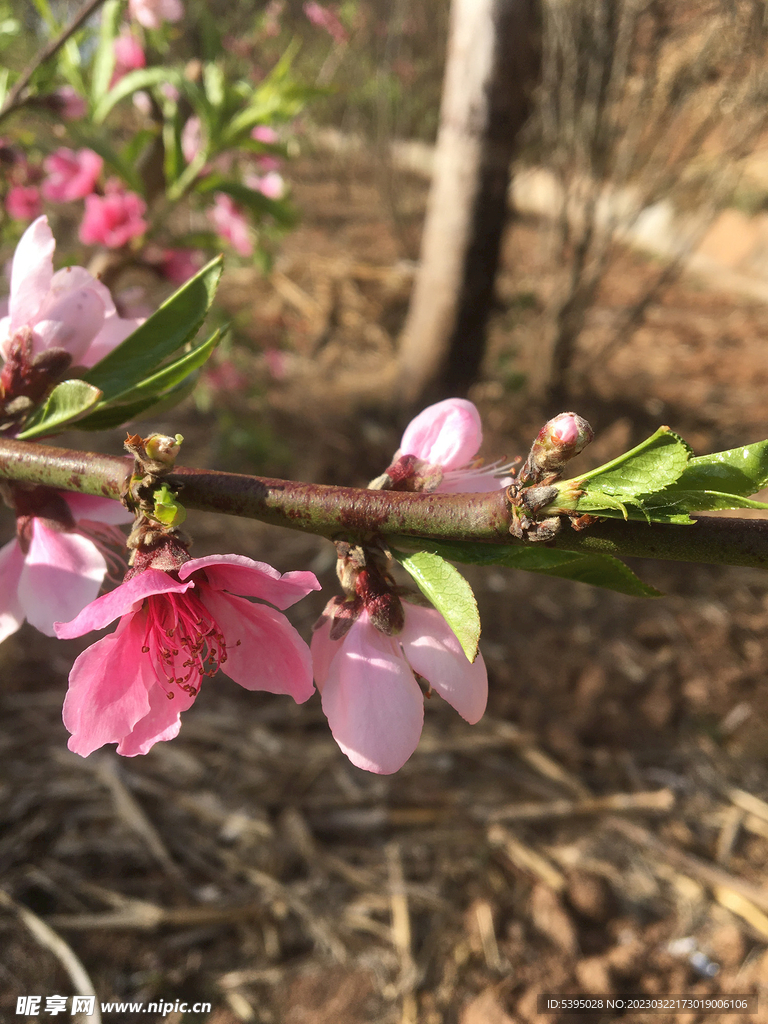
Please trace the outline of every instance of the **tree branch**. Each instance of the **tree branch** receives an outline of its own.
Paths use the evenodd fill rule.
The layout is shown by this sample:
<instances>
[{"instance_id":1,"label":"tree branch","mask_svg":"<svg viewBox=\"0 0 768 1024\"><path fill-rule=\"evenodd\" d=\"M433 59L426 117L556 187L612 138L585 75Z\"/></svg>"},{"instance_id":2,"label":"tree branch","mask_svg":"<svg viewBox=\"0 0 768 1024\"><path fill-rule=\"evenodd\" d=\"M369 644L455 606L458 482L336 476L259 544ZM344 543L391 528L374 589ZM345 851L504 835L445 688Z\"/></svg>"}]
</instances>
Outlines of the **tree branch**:
<instances>
[{"instance_id":1,"label":"tree branch","mask_svg":"<svg viewBox=\"0 0 768 1024\"><path fill-rule=\"evenodd\" d=\"M47 43L36 55L23 71L10 91L0 112L0 121L4 119L15 110L21 107L27 102L27 98L22 95L37 69L54 55L95 11L103 4L105 0L87 0L70 21L55 38Z\"/></svg>"},{"instance_id":2,"label":"tree branch","mask_svg":"<svg viewBox=\"0 0 768 1024\"><path fill-rule=\"evenodd\" d=\"M332 538L362 539L380 536L392 542L416 539L509 545L520 544L509 533L510 515L503 490L466 494L433 494L371 490L291 481L180 467L166 479L185 507L257 519L264 522ZM578 533L566 526L553 544L558 548L589 553L768 568L768 520L701 517L693 527L606 520ZM119 500L134 466L130 458L87 453L24 442L0 439L0 477Z\"/></svg>"}]
</instances>

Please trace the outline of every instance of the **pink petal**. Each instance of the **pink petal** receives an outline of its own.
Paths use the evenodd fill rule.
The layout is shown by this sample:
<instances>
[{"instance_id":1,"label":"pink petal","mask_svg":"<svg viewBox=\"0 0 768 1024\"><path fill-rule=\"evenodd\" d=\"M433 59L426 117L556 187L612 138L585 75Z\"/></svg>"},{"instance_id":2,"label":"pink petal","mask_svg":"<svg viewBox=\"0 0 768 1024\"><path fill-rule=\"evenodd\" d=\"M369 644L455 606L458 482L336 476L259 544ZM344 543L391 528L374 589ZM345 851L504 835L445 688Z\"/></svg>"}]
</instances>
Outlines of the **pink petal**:
<instances>
[{"instance_id":1,"label":"pink petal","mask_svg":"<svg viewBox=\"0 0 768 1024\"><path fill-rule=\"evenodd\" d=\"M24 558L18 541L14 538L0 549L0 643L18 629L24 621L24 613L18 595L18 583L24 564Z\"/></svg>"},{"instance_id":2,"label":"pink petal","mask_svg":"<svg viewBox=\"0 0 768 1024\"><path fill-rule=\"evenodd\" d=\"M70 622L55 622L55 635L62 639L69 639L106 626L117 618L137 609L143 600L150 595L170 592L181 593L193 586L192 582L180 583L167 573L157 570L149 569L122 583L114 590L95 600Z\"/></svg>"},{"instance_id":3,"label":"pink petal","mask_svg":"<svg viewBox=\"0 0 768 1024\"><path fill-rule=\"evenodd\" d=\"M306 701L314 692L309 648L284 615L265 605L253 604L243 599L201 586L197 592L223 633L227 647L227 657L221 666L222 671L245 689L291 695L298 704Z\"/></svg>"},{"instance_id":4,"label":"pink petal","mask_svg":"<svg viewBox=\"0 0 768 1024\"><path fill-rule=\"evenodd\" d=\"M141 665L141 659L149 660L141 651L145 627L143 613L124 615L115 632L96 642L77 658L69 675L69 688L63 705L63 721L71 736L68 745L73 752L85 756L106 743L121 742L150 711L146 667Z\"/></svg>"},{"instance_id":5,"label":"pink petal","mask_svg":"<svg viewBox=\"0 0 768 1024\"><path fill-rule=\"evenodd\" d=\"M479 652L474 663L469 662L458 640L442 615L436 610L404 602L405 626L398 638L404 649L406 658L412 669L429 682L432 688L456 710L468 723L474 724L481 718L486 708L488 687L486 667Z\"/></svg>"},{"instance_id":6,"label":"pink petal","mask_svg":"<svg viewBox=\"0 0 768 1024\"><path fill-rule=\"evenodd\" d=\"M132 522L134 517L119 501L100 497L72 492L60 493L72 512L75 521L85 520L117 525L126 524Z\"/></svg>"},{"instance_id":7,"label":"pink petal","mask_svg":"<svg viewBox=\"0 0 768 1024\"><path fill-rule=\"evenodd\" d=\"M377 632L364 612L347 634L331 664L322 692L322 705L335 740L353 764L365 770L389 775L401 768L415 750L422 730L424 709L422 693L411 671L392 638Z\"/></svg>"},{"instance_id":8,"label":"pink petal","mask_svg":"<svg viewBox=\"0 0 768 1024\"><path fill-rule=\"evenodd\" d=\"M63 348L70 352L74 364L79 364L93 341L99 333L104 323L105 313L103 304L94 290L86 288L68 292L60 297L44 311L34 328L35 352L55 347Z\"/></svg>"},{"instance_id":9,"label":"pink petal","mask_svg":"<svg viewBox=\"0 0 768 1024\"><path fill-rule=\"evenodd\" d=\"M81 361L81 365L90 368L100 361L128 337L144 322L143 318L121 318L116 315L112 315L105 318L102 328L90 345Z\"/></svg>"},{"instance_id":10,"label":"pink petal","mask_svg":"<svg viewBox=\"0 0 768 1024\"><path fill-rule=\"evenodd\" d=\"M26 612L27 621L47 635L54 636L54 622L72 618L96 598L106 572L106 561L96 545L91 541L77 533L61 532L49 529L40 519L34 519L30 546L27 552L18 587L18 597Z\"/></svg>"},{"instance_id":11,"label":"pink petal","mask_svg":"<svg viewBox=\"0 0 768 1024\"><path fill-rule=\"evenodd\" d=\"M447 470L460 468L472 460L482 445L482 428L479 414L474 404L467 400L455 398L440 402L428 407L412 420L404 432L399 450L401 454L414 455L432 465L438 465Z\"/></svg>"},{"instance_id":12,"label":"pink petal","mask_svg":"<svg viewBox=\"0 0 768 1024\"><path fill-rule=\"evenodd\" d=\"M42 216L34 221L23 234L16 248L12 264L9 309L13 331L33 321L49 289L53 272L53 254L55 247L55 242L46 217Z\"/></svg>"},{"instance_id":13,"label":"pink petal","mask_svg":"<svg viewBox=\"0 0 768 1024\"><path fill-rule=\"evenodd\" d=\"M145 664L141 664L147 686L150 706L147 714L135 724L131 732L124 736L117 748L117 753L126 756L133 756L146 754L156 742L165 741L175 738L181 728L180 714L188 709L195 701L197 694L190 694L177 687L172 688L173 696L170 700L164 688L157 683L148 657Z\"/></svg>"},{"instance_id":14,"label":"pink petal","mask_svg":"<svg viewBox=\"0 0 768 1024\"><path fill-rule=\"evenodd\" d=\"M213 555L187 561L179 570L179 576L183 581L198 570L204 569L208 584L215 590L225 590L244 596L255 597L268 602L281 609L289 607L314 590L320 590L321 586L311 571L294 571L283 574L266 563L255 561L245 556L231 554L227 555Z\"/></svg>"},{"instance_id":15,"label":"pink petal","mask_svg":"<svg viewBox=\"0 0 768 1024\"><path fill-rule=\"evenodd\" d=\"M95 292L101 300L104 307L105 316L115 315L116 309L109 289L85 268L78 266L71 266L60 269L53 274L50 287L51 293L57 296L62 296L70 292L86 288Z\"/></svg>"},{"instance_id":16,"label":"pink petal","mask_svg":"<svg viewBox=\"0 0 768 1024\"><path fill-rule=\"evenodd\" d=\"M313 633L310 646L313 665L314 677L318 688L321 692L327 678L330 665L333 659L339 650L341 641L330 639L331 620L327 618Z\"/></svg>"}]
</instances>

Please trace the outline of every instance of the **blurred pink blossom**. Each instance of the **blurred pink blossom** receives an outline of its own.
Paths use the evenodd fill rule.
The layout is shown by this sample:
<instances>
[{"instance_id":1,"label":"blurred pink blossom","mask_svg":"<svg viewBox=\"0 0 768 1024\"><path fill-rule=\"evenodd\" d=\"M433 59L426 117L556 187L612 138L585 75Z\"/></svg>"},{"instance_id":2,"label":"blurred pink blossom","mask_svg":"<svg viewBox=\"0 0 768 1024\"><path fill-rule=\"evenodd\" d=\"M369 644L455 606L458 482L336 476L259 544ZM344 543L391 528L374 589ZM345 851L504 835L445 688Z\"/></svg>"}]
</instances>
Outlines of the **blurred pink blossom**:
<instances>
[{"instance_id":1,"label":"blurred pink blossom","mask_svg":"<svg viewBox=\"0 0 768 1024\"><path fill-rule=\"evenodd\" d=\"M56 103L64 120L77 120L83 118L87 112L87 102L71 85L64 85L53 94Z\"/></svg>"},{"instance_id":2,"label":"blurred pink blossom","mask_svg":"<svg viewBox=\"0 0 768 1024\"><path fill-rule=\"evenodd\" d=\"M103 167L103 159L92 150L86 148L75 151L61 147L42 162L48 176L42 184L43 197L52 202L68 202L82 198L92 193Z\"/></svg>"},{"instance_id":3,"label":"blurred pink blossom","mask_svg":"<svg viewBox=\"0 0 768 1024\"><path fill-rule=\"evenodd\" d=\"M264 348L262 355L269 371L272 377L276 380L282 380L287 376L288 366L288 362L285 352L275 347Z\"/></svg>"},{"instance_id":4,"label":"blurred pink blossom","mask_svg":"<svg viewBox=\"0 0 768 1024\"><path fill-rule=\"evenodd\" d=\"M191 163L199 153L203 145L203 138L202 125L199 117L193 116L187 119L182 130L180 140L182 152L187 163Z\"/></svg>"},{"instance_id":5,"label":"blurred pink blossom","mask_svg":"<svg viewBox=\"0 0 768 1024\"><path fill-rule=\"evenodd\" d=\"M133 238L143 235L147 229L147 223L143 218L147 206L142 198L135 193L124 190L115 179L107 183L106 195L91 194L85 198L85 213L80 225L79 238L85 244L102 244L110 248L118 248L126 244Z\"/></svg>"},{"instance_id":6,"label":"blurred pink blossom","mask_svg":"<svg viewBox=\"0 0 768 1024\"><path fill-rule=\"evenodd\" d=\"M275 144L280 140L277 131L273 128L266 125L256 125L251 132L251 137L256 141L269 145Z\"/></svg>"},{"instance_id":7,"label":"blurred pink blossom","mask_svg":"<svg viewBox=\"0 0 768 1024\"><path fill-rule=\"evenodd\" d=\"M278 171L281 166L281 160L277 157L269 155L261 156L256 159L256 164L259 170L264 173Z\"/></svg>"},{"instance_id":8,"label":"blurred pink blossom","mask_svg":"<svg viewBox=\"0 0 768 1024\"><path fill-rule=\"evenodd\" d=\"M114 41L113 46L115 64L110 84L110 88L129 72L146 66L146 58L143 50L139 42L128 28L124 28Z\"/></svg>"},{"instance_id":9,"label":"blurred pink blossom","mask_svg":"<svg viewBox=\"0 0 768 1024\"><path fill-rule=\"evenodd\" d=\"M183 284L197 273L205 262L204 254L199 250L187 248L163 250L160 266L160 272L170 281L179 285Z\"/></svg>"},{"instance_id":10,"label":"blurred pink blossom","mask_svg":"<svg viewBox=\"0 0 768 1024\"><path fill-rule=\"evenodd\" d=\"M381 774L397 772L416 749L423 726L424 699L417 675L473 725L483 716L487 700L487 673L481 654L471 664L454 634L439 611L403 601L404 626L397 635L387 635L376 628L365 608L342 637L331 640L332 621L324 616L311 641L315 680L322 697L322 706L337 744L357 768Z\"/></svg>"},{"instance_id":11,"label":"blurred pink blossom","mask_svg":"<svg viewBox=\"0 0 768 1024\"><path fill-rule=\"evenodd\" d=\"M274 200L278 200L282 198L285 192L285 183L283 178L278 172L273 170L264 175L249 174L245 176L244 181L247 186L255 191L261 192L266 197Z\"/></svg>"},{"instance_id":12,"label":"blurred pink blossom","mask_svg":"<svg viewBox=\"0 0 768 1024\"><path fill-rule=\"evenodd\" d=\"M108 289L84 268L75 266L53 272L53 256L56 244L46 218L42 216L34 221L24 233L16 248L12 263L8 313L0 319L0 355L7 362L18 348L21 337L28 340L32 359L51 348L64 348L70 355L73 364L91 367L136 329L141 321L120 318Z\"/></svg>"},{"instance_id":13,"label":"blurred pink blossom","mask_svg":"<svg viewBox=\"0 0 768 1024\"><path fill-rule=\"evenodd\" d=\"M270 566L239 555L215 555L181 562L175 570L161 571L150 564L142 571L131 570L120 587L89 604L73 621L55 625L59 638L77 637L121 619L115 631L93 644L76 660L69 677L69 689L64 705L63 722L72 735L68 747L83 757L107 743L118 743L117 753L130 756L146 753L157 741L171 740L180 730L180 713L189 708L197 697L204 676L213 677L220 668L243 688L290 695L300 704L313 694L311 659L308 647L281 611L320 587L314 575L306 570L281 574ZM247 601L250 596L268 604Z\"/></svg>"},{"instance_id":14,"label":"blurred pink blossom","mask_svg":"<svg viewBox=\"0 0 768 1024\"><path fill-rule=\"evenodd\" d=\"M278 36L281 28L280 21L285 5L285 0L270 0L265 9L262 18L262 34L268 38Z\"/></svg>"},{"instance_id":15,"label":"blurred pink blossom","mask_svg":"<svg viewBox=\"0 0 768 1024\"><path fill-rule=\"evenodd\" d=\"M106 556L113 562L115 557L107 546L123 546L126 540L115 524L130 523L133 517L119 502L91 496L35 488L17 492L17 536L0 550L0 642L18 629L25 619L46 635L54 636L53 622L76 615L96 597L109 567Z\"/></svg>"},{"instance_id":16,"label":"blurred pink blossom","mask_svg":"<svg viewBox=\"0 0 768 1024\"><path fill-rule=\"evenodd\" d=\"M208 216L219 235L228 240L237 253L245 257L251 256L255 250L248 221L242 211L227 194L219 192L214 195L214 204L207 212Z\"/></svg>"},{"instance_id":17,"label":"blurred pink blossom","mask_svg":"<svg viewBox=\"0 0 768 1024\"><path fill-rule=\"evenodd\" d=\"M177 22L181 20L184 14L184 9L180 0L129 0L129 13L142 27L150 29L159 29L165 21L172 22Z\"/></svg>"},{"instance_id":18,"label":"blurred pink blossom","mask_svg":"<svg viewBox=\"0 0 768 1024\"><path fill-rule=\"evenodd\" d=\"M348 38L348 32L339 18L337 11L324 7L314 0L310 0L303 5L304 13L312 24L323 29L329 33L337 44L346 42Z\"/></svg>"},{"instance_id":19,"label":"blurred pink blossom","mask_svg":"<svg viewBox=\"0 0 768 1024\"><path fill-rule=\"evenodd\" d=\"M42 209L40 190L35 186L24 186L18 185L10 188L6 196L5 203L5 210L11 218L19 220L31 220L38 216Z\"/></svg>"}]
</instances>

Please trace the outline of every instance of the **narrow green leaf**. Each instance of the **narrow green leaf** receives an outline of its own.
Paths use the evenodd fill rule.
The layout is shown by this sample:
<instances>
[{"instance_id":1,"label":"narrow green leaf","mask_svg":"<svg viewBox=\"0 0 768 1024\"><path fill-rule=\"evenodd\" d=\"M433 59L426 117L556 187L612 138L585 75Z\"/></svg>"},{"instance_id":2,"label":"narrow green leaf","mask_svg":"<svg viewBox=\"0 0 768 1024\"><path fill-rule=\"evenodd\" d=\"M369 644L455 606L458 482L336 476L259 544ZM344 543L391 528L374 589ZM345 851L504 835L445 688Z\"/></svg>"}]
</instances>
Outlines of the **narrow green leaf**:
<instances>
[{"instance_id":1,"label":"narrow green leaf","mask_svg":"<svg viewBox=\"0 0 768 1024\"><path fill-rule=\"evenodd\" d=\"M102 9L98 46L94 58L91 85L91 98L94 105L98 104L108 91L115 64L114 41L118 31L122 4L117 0L107 0Z\"/></svg>"},{"instance_id":2,"label":"narrow green leaf","mask_svg":"<svg viewBox=\"0 0 768 1024\"><path fill-rule=\"evenodd\" d=\"M197 378L192 374L176 387L160 396L153 395L136 402L110 405L90 414L75 424L74 428L79 430L98 431L113 429L150 412L155 416L160 416L177 405L193 392Z\"/></svg>"},{"instance_id":3,"label":"narrow green leaf","mask_svg":"<svg viewBox=\"0 0 768 1024\"><path fill-rule=\"evenodd\" d=\"M169 298L144 324L84 375L84 379L99 388L103 393L102 404L112 403L124 396L129 397L136 387L150 375L155 374L165 359L194 337L208 312L214 297L222 269L222 257L216 257Z\"/></svg>"},{"instance_id":4,"label":"narrow green leaf","mask_svg":"<svg viewBox=\"0 0 768 1024\"><path fill-rule=\"evenodd\" d=\"M18 434L18 439L26 440L59 432L65 425L72 425L74 421L81 417L99 401L102 393L99 389L81 380L68 380L60 383L54 388L43 405L28 420L24 430Z\"/></svg>"},{"instance_id":5,"label":"narrow green leaf","mask_svg":"<svg viewBox=\"0 0 768 1024\"><path fill-rule=\"evenodd\" d=\"M645 597L661 596L657 590L644 583L625 565L613 556L566 551L540 545L503 545L468 543L451 543L428 541L429 550L453 561L479 565L499 565L531 572L554 576L605 588L632 596ZM398 559L405 556L397 555Z\"/></svg>"},{"instance_id":6,"label":"narrow green leaf","mask_svg":"<svg viewBox=\"0 0 768 1024\"><path fill-rule=\"evenodd\" d=\"M477 656L481 625L476 601L471 587L456 569L437 554L425 551L421 551L412 555L398 556L403 566L409 573L421 591L443 616L459 641L469 661L473 663Z\"/></svg>"},{"instance_id":7,"label":"narrow green leaf","mask_svg":"<svg viewBox=\"0 0 768 1024\"><path fill-rule=\"evenodd\" d=\"M94 124L101 124L117 103L139 90L147 89L166 83L171 84L185 92L185 77L176 69L165 66L158 66L131 71L119 80L111 90L100 98L93 115Z\"/></svg>"}]
</instances>

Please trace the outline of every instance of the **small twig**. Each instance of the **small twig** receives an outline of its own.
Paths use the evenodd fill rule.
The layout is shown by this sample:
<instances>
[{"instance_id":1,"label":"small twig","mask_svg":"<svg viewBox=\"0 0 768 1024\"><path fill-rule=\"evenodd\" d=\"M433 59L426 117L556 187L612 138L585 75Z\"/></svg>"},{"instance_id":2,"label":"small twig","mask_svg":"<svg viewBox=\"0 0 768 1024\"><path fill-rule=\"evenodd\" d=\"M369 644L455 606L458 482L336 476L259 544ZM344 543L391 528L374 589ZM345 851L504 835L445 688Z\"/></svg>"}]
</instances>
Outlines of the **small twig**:
<instances>
[{"instance_id":1,"label":"small twig","mask_svg":"<svg viewBox=\"0 0 768 1024\"><path fill-rule=\"evenodd\" d=\"M490 845L502 851L513 865L519 869L535 875L551 889L557 892L563 891L566 885L566 878L544 856L524 844L508 830L497 824L490 827L487 834Z\"/></svg>"},{"instance_id":2,"label":"small twig","mask_svg":"<svg viewBox=\"0 0 768 1024\"><path fill-rule=\"evenodd\" d=\"M95 988L84 966L69 945L48 925L29 909L15 901L4 891L0 888L0 904L14 911L31 934L40 945L48 950L57 958L69 977L77 995L96 996ZM101 1017L98 999L96 999L90 1019L96 1024L101 1024Z\"/></svg>"},{"instance_id":3,"label":"small twig","mask_svg":"<svg viewBox=\"0 0 768 1024\"><path fill-rule=\"evenodd\" d=\"M87 0L58 36L43 47L27 66L9 93L3 106L0 110L0 121L27 102L27 98L22 95L37 69L59 51L77 30L102 4L105 0Z\"/></svg>"},{"instance_id":4,"label":"small twig","mask_svg":"<svg viewBox=\"0 0 768 1024\"><path fill-rule=\"evenodd\" d=\"M663 813L673 809L675 798L673 792L667 788L657 791L625 794L621 793L584 799L579 801L557 800L545 803L526 803L514 804L493 810L488 816L488 821L528 821L596 814L607 812L642 812Z\"/></svg>"}]
</instances>

